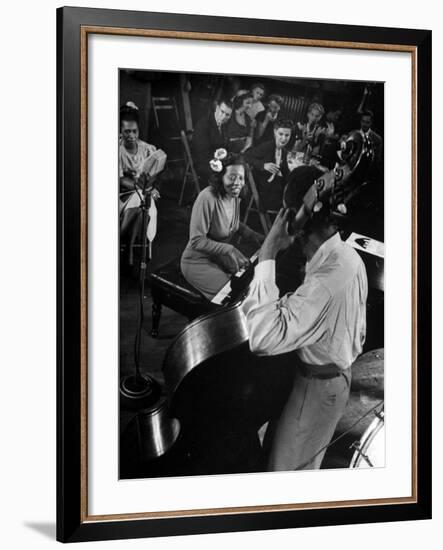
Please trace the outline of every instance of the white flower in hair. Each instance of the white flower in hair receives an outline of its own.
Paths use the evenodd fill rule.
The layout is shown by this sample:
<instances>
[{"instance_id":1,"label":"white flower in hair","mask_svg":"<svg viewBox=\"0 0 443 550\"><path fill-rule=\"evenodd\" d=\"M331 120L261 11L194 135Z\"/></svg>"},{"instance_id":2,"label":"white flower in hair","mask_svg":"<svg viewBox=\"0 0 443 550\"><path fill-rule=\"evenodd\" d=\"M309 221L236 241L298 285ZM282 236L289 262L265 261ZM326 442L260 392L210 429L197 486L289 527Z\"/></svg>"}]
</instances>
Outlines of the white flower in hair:
<instances>
[{"instance_id":1,"label":"white flower in hair","mask_svg":"<svg viewBox=\"0 0 443 550\"><path fill-rule=\"evenodd\" d=\"M223 166L221 161L216 159L212 159L209 163L211 168L213 171L218 173L222 171L223 170Z\"/></svg>"},{"instance_id":2,"label":"white flower in hair","mask_svg":"<svg viewBox=\"0 0 443 550\"><path fill-rule=\"evenodd\" d=\"M128 101L126 104L126 106L132 108L136 110L139 110L135 103L132 101Z\"/></svg>"},{"instance_id":3,"label":"white flower in hair","mask_svg":"<svg viewBox=\"0 0 443 550\"><path fill-rule=\"evenodd\" d=\"M214 154L214 158L218 160L222 160L226 158L227 157L227 153L226 149L222 148L220 148L216 150Z\"/></svg>"}]
</instances>

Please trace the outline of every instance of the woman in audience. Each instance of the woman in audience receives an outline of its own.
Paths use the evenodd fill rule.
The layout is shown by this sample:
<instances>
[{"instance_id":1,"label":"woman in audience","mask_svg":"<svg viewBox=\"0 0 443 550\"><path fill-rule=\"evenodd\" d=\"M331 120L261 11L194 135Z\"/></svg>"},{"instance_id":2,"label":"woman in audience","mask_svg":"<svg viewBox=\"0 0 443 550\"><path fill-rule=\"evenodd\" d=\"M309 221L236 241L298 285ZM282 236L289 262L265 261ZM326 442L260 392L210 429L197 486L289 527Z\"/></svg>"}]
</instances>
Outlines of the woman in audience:
<instances>
[{"instance_id":1,"label":"woman in audience","mask_svg":"<svg viewBox=\"0 0 443 550\"><path fill-rule=\"evenodd\" d=\"M323 105L315 102L309 105L307 113L307 121L304 123L298 122L296 129L296 139L294 145L293 150L297 152L303 152L305 157L303 162L308 165L312 154L318 154L320 146L324 138L326 127L321 122L325 112Z\"/></svg>"},{"instance_id":2,"label":"woman in audience","mask_svg":"<svg viewBox=\"0 0 443 550\"><path fill-rule=\"evenodd\" d=\"M246 166L242 156L230 154L221 148L214 153L215 158L210 161L211 168L214 172L209 186L203 189L198 196L193 206L190 225L190 237L181 259L181 269L186 280L208 298L212 299L237 271L248 266L248 260L238 248L233 244L236 237L240 236L252 241L257 248L265 238L240 222L240 196L245 184Z\"/></svg>"},{"instance_id":3,"label":"woman in audience","mask_svg":"<svg viewBox=\"0 0 443 550\"><path fill-rule=\"evenodd\" d=\"M282 205L283 191L289 171L287 159L288 152L287 148L293 132L294 126L291 120L286 119L277 119L272 125L273 128L272 139L254 147L248 150L245 156L246 160L253 170L255 181L262 205L267 210L274 210L278 211Z\"/></svg>"},{"instance_id":4,"label":"woman in audience","mask_svg":"<svg viewBox=\"0 0 443 550\"><path fill-rule=\"evenodd\" d=\"M252 94L248 92L234 98L233 103L233 113L226 126L226 132L228 140L228 148L230 152L237 153L243 153L252 146L253 140L253 135L255 124L247 113L248 108L252 105Z\"/></svg>"},{"instance_id":5,"label":"woman in audience","mask_svg":"<svg viewBox=\"0 0 443 550\"><path fill-rule=\"evenodd\" d=\"M156 176L155 171L163 167L166 157L163 151L157 150L155 146L147 143L139 139L139 114L138 109L132 102L128 102L120 110L120 133L119 156L119 188L120 237L129 234L128 251L128 264L133 265L133 250L136 238L140 231L141 221L140 199L142 190L145 183L152 199L158 199L160 195L154 187Z\"/></svg>"},{"instance_id":6,"label":"woman in audience","mask_svg":"<svg viewBox=\"0 0 443 550\"><path fill-rule=\"evenodd\" d=\"M262 100L266 93L266 89L264 84L258 82L251 85L252 102L251 106L247 108L247 113L252 120L255 120L255 117L261 112L265 110Z\"/></svg>"}]
</instances>

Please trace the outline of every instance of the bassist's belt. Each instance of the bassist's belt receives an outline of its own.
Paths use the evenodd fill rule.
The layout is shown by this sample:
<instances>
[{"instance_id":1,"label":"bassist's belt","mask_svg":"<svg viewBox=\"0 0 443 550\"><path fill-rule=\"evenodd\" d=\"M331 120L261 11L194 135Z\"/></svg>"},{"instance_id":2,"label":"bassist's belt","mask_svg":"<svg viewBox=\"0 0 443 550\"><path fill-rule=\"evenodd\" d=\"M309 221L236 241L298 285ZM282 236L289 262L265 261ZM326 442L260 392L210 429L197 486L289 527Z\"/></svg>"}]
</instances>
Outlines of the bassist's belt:
<instances>
[{"instance_id":1,"label":"bassist's belt","mask_svg":"<svg viewBox=\"0 0 443 550\"><path fill-rule=\"evenodd\" d=\"M302 376L309 379L321 379L323 380L335 378L339 376L343 373L343 369L340 369L337 365L333 364L317 365L313 365L309 364L299 361L299 370Z\"/></svg>"}]
</instances>

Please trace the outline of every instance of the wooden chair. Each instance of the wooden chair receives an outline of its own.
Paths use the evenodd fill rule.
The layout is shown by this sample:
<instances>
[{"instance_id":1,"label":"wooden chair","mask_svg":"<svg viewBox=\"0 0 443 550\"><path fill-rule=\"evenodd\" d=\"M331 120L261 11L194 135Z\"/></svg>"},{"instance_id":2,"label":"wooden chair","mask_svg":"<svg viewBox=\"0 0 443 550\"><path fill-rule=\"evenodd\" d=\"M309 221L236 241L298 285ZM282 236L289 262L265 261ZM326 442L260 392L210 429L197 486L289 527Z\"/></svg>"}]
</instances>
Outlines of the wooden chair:
<instances>
[{"instance_id":1,"label":"wooden chair","mask_svg":"<svg viewBox=\"0 0 443 550\"><path fill-rule=\"evenodd\" d=\"M243 219L243 223L247 224L247 221L251 212L257 213L265 235L268 233L272 225L271 216L274 216L279 212L275 210L267 210L263 205L251 168L248 165L247 170L247 183L251 194Z\"/></svg>"},{"instance_id":2,"label":"wooden chair","mask_svg":"<svg viewBox=\"0 0 443 550\"><path fill-rule=\"evenodd\" d=\"M152 104L155 122L158 129L166 123L174 133L179 129L179 116L175 98L173 97L166 97L152 96ZM179 135L172 135L170 139L179 139Z\"/></svg>"},{"instance_id":3,"label":"wooden chair","mask_svg":"<svg viewBox=\"0 0 443 550\"><path fill-rule=\"evenodd\" d=\"M176 100L174 96L153 96L151 99L155 125L162 133L165 139L169 140L168 149L168 157L167 161L168 165L176 163L184 163L185 159L183 158L180 143L181 139L180 132L180 126L181 128L179 113L177 106Z\"/></svg>"},{"instance_id":4,"label":"wooden chair","mask_svg":"<svg viewBox=\"0 0 443 550\"><path fill-rule=\"evenodd\" d=\"M200 190L199 178L195 170L192 156L190 146L189 140L190 134L186 134L185 131L181 130L180 135L182 142L185 154L185 170L178 204L181 206L183 201L184 194L187 183L190 181L193 183L195 190L195 194L198 195L201 189Z\"/></svg>"}]
</instances>

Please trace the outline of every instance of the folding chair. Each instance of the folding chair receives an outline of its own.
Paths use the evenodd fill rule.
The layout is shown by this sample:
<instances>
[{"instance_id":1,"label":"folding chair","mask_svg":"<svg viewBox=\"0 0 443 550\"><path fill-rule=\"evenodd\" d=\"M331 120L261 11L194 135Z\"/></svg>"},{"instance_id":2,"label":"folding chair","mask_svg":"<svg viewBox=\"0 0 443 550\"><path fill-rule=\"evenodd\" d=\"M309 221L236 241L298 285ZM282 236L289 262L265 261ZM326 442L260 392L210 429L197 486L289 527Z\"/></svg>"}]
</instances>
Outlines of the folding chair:
<instances>
[{"instance_id":1,"label":"folding chair","mask_svg":"<svg viewBox=\"0 0 443 550\"><path fill-rule=\"evenodd\" d=\"M175 163L184 163L185 159L181 155L181 148L179 144L181 139L179 134L180 122L179 114L175 97L163 96L165 97L155 96L151 98L155 124L162 133L165 139L169 140L168 149L168 165Z\"/></svg>"},{"instance_id":2,"label":"folding chair","mask_svg":"<svg viewBox=\"0 0 443 550\"><path fill-rule=\"evenodd\" d=\"M265 209L260 198L260 197L251 168L248 165L246 170L247 174L247 180L251 194L244 216L243 221L246 225L249 216L251 212L257 213L265 235L268 233L272 225L271 216L276 215L279 211Z\"/></svg>"},{"instance_id":3,"label":"folding chair","mask_svg":"<svg viewBox=\"0 0 443 550\"><path fill-rule=\"evenodd\" d=\"M165 122L171 130L174 131L178 129L179 121L179 116L177 107L175 97L166 97L152 96L152 103L155 121L157 128L160 128ZM179 139L179 136L172 135L170 139ZM161 117L162 111L164 116Z\"/></svg>"},{"instance_id":4,"label":"folding chair","mask_svg":"<svg viewBox=\"0 0 443 550\"><path fill-rule=\"evenodd\" d=\"M194 185L195 189L195 193L198 195L200 191L199 178L195 170L191 153L188 135L182 129L180 134L185 154L185 160L186 162L184 175L181 188L180 197L178 203L181 207L183 199L186 185L190 179Z\"/></svg>"},{"instance_id":5,"label":"folding chair","mask_svg":"<svg viewBox=\"0 0 443 550\"><path fill-rule=\"evenodd\" d=\"M283 108L287 117L292 120L299 121L303 120L306 116L310 101L306 96L283 96Z\"/></svg>"}]
</instances>

